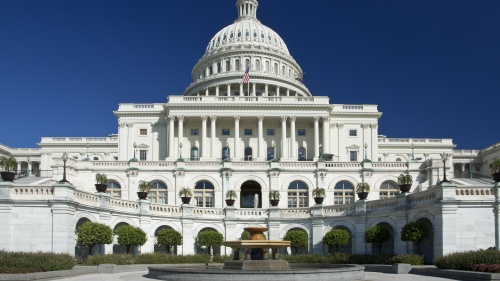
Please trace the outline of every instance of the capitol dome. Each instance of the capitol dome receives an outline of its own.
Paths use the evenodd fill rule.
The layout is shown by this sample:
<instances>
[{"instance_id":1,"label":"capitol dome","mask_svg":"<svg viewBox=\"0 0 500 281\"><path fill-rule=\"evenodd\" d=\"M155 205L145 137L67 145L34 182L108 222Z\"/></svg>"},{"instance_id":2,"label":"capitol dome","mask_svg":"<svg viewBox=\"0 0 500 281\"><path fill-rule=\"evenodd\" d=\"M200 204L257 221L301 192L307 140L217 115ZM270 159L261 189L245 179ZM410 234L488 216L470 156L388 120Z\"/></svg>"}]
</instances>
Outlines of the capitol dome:
<instances>
[{"instance_id":1,"label":"capitol dome","mask_svg":"<svg viewBox=\"0 0 500 281\"><path fill-rule=\"evenodd\" d=\"M192 82L187 88L183 95L188 96L294 96L308 97L312 96L302 81L303 71L290 54L286 44L280 36L270 28L262 24L257 18L257 9L259 5L257 0L237 0L236 5L238 12L238 17L232 24L227 26L215 34L209 42L204 54L192 69ZM242 80L243 74L248 70L250 78L248 82Z\"/></svg>"}]
</instances>

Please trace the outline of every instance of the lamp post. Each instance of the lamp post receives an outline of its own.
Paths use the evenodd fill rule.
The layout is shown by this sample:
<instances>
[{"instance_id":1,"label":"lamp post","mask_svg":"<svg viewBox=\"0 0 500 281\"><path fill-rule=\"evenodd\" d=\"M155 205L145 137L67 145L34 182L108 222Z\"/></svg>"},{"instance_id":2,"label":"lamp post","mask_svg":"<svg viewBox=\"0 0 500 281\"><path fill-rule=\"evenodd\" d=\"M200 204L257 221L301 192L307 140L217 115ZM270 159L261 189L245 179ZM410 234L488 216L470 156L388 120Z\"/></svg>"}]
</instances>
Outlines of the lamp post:
<instances>
[{"instance_id":1,"label":"lamp post","mask_svg":"<svg viewBox=\"0 0 500 281\"><path fill-rule=\"evenodd\" d=\"M411 146L412 152L412 156L411 160L414 161L415 160L414 155L414 145L413 142Z\"/></svg>"},{"instance_id":2,"label":"lamp post","mask_svg":"<svg viewBox=\"0 0 500 281\"><path fill-rule=\"evenodd\" d=\"M27 160L28 165L27 168L27 177L29 177L30 173L30 158L28 155Z\"/></svg>"},{"instance_id":3,"label":"lamp post","mask_svg":"<svg viewBox=\"0 0 500 281\"><path fill-rule=\"evenodd\" d=\"M365 153L364 158L364 160L368 160L367 154L367 150L368 146L367 143L365 143L364 148L365 152L364 150Z\"/></svg>"},{"instance_id":4,"label":"lamp post","mask_svg":"<svg viewBox=\"0 0 500 281\"><path fill-rule=\"evenodd\" d=\"M63 165L63 179L60 181L58 182L63 183L67 183L67 182L69 183L66 178L66 163L68 159L68 156L66 152L64 152L62 158L64 164Z\"/></svg>"},{"instance_id":5,"label":"lamp post","mask_svg":"<svg viewBox=\"0 0 500 281\"><path fill-rule=\"evenodd\" d=\"M323 149L322 143L319 143L319 154L318 161L319 161L323 160L322 155L322 147Z\"/></svg>"},{"instance_id":6,"label":"lamp post","mask_svg":"<svg viewBox=\"0 0 500 281\"><path fill-rule=\"evenodd\" d=\"M182 160L183 159L182 156L182 150L183 144L181 141L179 144L179 159Z\"/></svg>"},{"instance_id":7,"label":"lamp post","mask_svg":"<svg viewBox=\"0 0 500 281\"><path fill-rule=\"evenodd\" d=\"M448 155L446 153L442 153L441 156L441 158L443 162L443 181L442 179L441 183L445 182L449 182L446 177L446 162L448 158Z\"/></svg>"}]
</instances>

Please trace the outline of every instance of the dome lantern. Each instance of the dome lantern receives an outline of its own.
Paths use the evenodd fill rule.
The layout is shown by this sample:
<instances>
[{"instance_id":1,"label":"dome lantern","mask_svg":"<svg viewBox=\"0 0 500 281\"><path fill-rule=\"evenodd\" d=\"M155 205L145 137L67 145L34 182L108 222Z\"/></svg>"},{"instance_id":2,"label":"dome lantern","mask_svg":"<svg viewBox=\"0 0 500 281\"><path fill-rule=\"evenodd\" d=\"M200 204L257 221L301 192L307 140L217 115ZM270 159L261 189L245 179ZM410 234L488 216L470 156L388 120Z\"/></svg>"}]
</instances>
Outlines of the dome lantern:
<instances>
[{"instance_id":1,"label":"dome lantern","mask_svg":"<svg viewBox=\"0 0 500 281\"><path fill-rule=\"evenodd\" d=\"M247 19L249 18L257 20L257 15L258 1L256 0L238 0L236 4L236 6L238 10L238 20Z\"/></svg>"}]
</instances>

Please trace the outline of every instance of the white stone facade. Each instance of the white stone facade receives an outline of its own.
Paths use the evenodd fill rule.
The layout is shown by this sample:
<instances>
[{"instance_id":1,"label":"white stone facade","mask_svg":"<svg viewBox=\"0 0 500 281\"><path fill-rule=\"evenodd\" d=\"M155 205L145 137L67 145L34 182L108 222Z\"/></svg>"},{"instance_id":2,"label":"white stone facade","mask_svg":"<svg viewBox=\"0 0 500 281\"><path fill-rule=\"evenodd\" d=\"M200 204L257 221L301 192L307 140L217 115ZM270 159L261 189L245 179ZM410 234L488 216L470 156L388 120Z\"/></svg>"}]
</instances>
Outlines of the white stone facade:
<instances>
[{"instance_id":1,"label":"white stone facade","mask_svg":"<svg viewBox=\"0 0 500 281\"><path fill-rule=\"evenodd\" d=\"M38 149L15 149L0 145L0 154L17 157L24 179L0 185L0 221L4 227L0 231L0 249L75 253L75 228L84 220L106 223L113 228L124 223L141 227L148 235L148 243L141 248L141 252L154 252L154 233L161 227L170 227L182 233L185 241L177 253L188 254L196 252L195 237L202 229L213 228L230 240L239 238L245 226L256 224L269 226L269 239L281 239L289 229L303 228L310 237L309 252L319 253L327 251L321 243L322 236L333 227L343 227L352 234L351 253L372 253L372 247L362 241L366 228L381 223L392 230L392 240L384 245L384 251L394 253L413 252L413 246L399 239L401 228L408 222L422 220L432 228L432 237L425 246L427 258L455 251L495 246L495 211L495 187L490 179L477 180L478 175L488 176L487 163L500 156L499 144L480 151L455 151L452 139L390 138L377 134L381 114L375 105L330 104L329 97L313 96L302 82L302 71L280 36L257 20L258 0L237 0L238 19L215 35L191 73L193 81L182 96L169 96L167 103L121 104L114 113L118 120L118 134L105 137L83 138L42 138ZM158 185L149 195L150 201L136 199L139 180L153 181ZM397 177L403 173L411 174L414 180L410 194L397 194ZM95 192L94 180L96 173L105 173L112 184L108 187L110 195ZM362 181L371 186L368 201L356 201L355 186ZM191 205L182 205L177 193L184 186L196 191ZM327 194L323 204L315 204L311 191L317 187L325 188ZM225 192L233 188L239 196L234 207L225 207ZM66 172L70 184L57 184L63 174L63 152L69 153ZM278 207L270 207L269 190L279 190L281 197ZM443 178L444 163L447 178L454 180L449 184L439 184ZM243 83L242 78L247 67L250 72L250 83ZM113 252L113 246L105 246L104 253ZM258 206L254 206L255 195L259 195ZM220 252L227 253L230 249L222 248ZM443 163L442 155L449 158Z\"/></svg>"}]
</instances>

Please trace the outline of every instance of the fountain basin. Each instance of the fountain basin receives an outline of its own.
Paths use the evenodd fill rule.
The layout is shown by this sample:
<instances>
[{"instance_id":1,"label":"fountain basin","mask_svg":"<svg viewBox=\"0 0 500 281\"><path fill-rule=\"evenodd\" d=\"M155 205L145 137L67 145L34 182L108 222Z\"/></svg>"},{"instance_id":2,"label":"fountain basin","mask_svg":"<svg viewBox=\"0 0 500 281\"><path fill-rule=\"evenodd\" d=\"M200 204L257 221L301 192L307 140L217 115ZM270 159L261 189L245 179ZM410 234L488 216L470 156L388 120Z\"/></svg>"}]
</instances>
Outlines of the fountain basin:
<instances>
[{"instance_id":1,"label":"fountain basin","mask_svg":"<svg viewBox=\"0 0 500 281\"><path fill-rule=\"evenodd\" d=\"M159 280L178 281L204 280L205 281L227 281L231 280L248 281L264 281L268 280L277 281L301 281L305 280L326 281L341 281L360 280L364 278L364 267L360 265L352 265L348 264L344 265L318 264L289 264L290 270L240 270L222 269L223 264L212 264L210 265L179 265L157 266L149 266L149 272L146 277Z\"/></svg>"}]
</instances>

